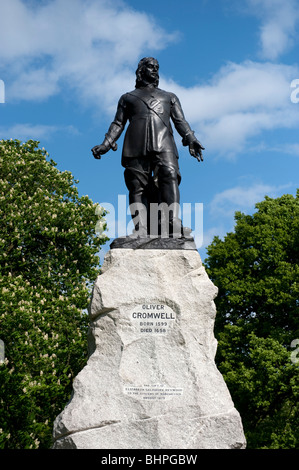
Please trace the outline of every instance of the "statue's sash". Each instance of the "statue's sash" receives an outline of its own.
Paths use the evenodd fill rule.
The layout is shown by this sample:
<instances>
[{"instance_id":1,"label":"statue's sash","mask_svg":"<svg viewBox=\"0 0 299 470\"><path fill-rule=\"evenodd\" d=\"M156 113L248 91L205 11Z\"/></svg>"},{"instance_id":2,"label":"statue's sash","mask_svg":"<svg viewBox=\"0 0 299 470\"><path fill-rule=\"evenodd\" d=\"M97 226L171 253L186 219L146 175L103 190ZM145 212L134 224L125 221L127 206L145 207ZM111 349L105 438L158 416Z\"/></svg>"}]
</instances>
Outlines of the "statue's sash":
<instances>
[{"instance_id":1,"label":"statue's sash","mask_svg":"<svg viewBox=\"0 0 299 470\"><path fill-rule=\"evenodd\" d=\"M141 90L137 89L132 92L128 93L127 94L135 97L142 101L145 105L159 117L165 126L169 129L170 125L170 122L165 122L162 116L164 109L163 111L163 106L161 102L156 98L152 95L151 95L147 97L141 96Z\"/></svg>"}]
</instances>

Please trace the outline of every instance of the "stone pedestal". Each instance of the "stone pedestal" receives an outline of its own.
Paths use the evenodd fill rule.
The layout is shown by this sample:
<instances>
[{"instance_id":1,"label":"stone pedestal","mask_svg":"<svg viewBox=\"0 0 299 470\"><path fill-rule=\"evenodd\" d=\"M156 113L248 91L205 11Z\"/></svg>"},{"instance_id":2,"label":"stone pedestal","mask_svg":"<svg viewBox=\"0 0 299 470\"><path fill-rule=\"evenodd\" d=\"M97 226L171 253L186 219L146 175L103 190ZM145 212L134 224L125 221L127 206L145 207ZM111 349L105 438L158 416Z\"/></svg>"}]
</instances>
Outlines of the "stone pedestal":
<instances>
[{"instance_id":1,"label":"stone pedestal","mask_svg":"<svg viewBox=\"0 0 299 470\"><path fill-rule=\"evenodd\" d=\"M89 340L90 356L87 364L74 380L71 400L56 420L54 426L54 449L67 448L90 449L218 449L245 448L245 441L240 416L235 408L225 383L214 362L217 344L213 331L216 311L214 301L218 291L207 275L196 250L126 249L110 249L106 256L101 274L95 282L90 309L91 322Z\"/></svg>"}]
</instances>

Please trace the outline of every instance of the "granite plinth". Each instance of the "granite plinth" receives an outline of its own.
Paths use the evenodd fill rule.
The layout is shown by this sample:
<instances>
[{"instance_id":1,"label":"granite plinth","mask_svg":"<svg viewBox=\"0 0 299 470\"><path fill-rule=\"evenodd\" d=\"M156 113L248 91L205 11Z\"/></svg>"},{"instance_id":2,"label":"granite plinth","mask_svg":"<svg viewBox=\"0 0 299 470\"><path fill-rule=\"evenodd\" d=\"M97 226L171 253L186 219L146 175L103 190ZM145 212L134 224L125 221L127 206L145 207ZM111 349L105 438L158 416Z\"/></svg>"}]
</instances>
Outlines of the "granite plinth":
<instances>
[{"instance_id":1,"label":"granite plinth","mask_svg":"<svg viewBox=\"0 0 299 470\"><path fill-rule=\"evenodd\" d=\"M74 380L71 400L56 419L54 426L54 449L74 448L81 449L238 449L246 446L240 415L235 408L228 389L214 361L217 344L213 331L216 312L214 300L218 290L208 277L197 250L165 249L123 249L110 249L106 255L101 274L95 282L90 307L89 359L87 364Z\"/></svg>"}]
</instances>

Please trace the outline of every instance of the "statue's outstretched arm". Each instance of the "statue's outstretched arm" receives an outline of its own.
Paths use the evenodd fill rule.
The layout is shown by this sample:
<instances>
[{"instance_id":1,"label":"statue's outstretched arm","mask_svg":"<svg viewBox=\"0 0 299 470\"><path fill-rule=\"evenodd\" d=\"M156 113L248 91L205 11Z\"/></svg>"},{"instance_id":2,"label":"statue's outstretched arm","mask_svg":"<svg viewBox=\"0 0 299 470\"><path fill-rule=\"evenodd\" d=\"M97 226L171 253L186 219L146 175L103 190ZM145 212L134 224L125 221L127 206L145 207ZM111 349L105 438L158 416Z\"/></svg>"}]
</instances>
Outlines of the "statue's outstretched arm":
<instances>
[{"instance_id":1,"label":"statue's outstretched arm","mask_svg":"<svg viewBox=\"0 0 299 470\"><path fill-rule=\"evenodd\" d=\"M199 162L203 160L202 150L204 150L204 148L200 142L198 141L185 118L179 99L173 94L171 113L171 117L174 123L176 129L182 138L182 142L184 146L189 146L190 155L197 159Z\"/></svg>"},{"instance_id":2,"label":"statue's outstretched arm","mask_svg":"<svg viewBox=\"0 0 299 470\"><path fill-rule=\"evenodd\" d=\"M124 99L122 96L119 101L116 114L114 119L109 128L107 133L105 134L105 138L102 144L94 146L92 149L93 156L97 159L100 159L102 155L106 153L111 149L116 152L117 146L116 142L122 133L124 128L127 121L126 109Z\"/></svg>"}]
</instances>

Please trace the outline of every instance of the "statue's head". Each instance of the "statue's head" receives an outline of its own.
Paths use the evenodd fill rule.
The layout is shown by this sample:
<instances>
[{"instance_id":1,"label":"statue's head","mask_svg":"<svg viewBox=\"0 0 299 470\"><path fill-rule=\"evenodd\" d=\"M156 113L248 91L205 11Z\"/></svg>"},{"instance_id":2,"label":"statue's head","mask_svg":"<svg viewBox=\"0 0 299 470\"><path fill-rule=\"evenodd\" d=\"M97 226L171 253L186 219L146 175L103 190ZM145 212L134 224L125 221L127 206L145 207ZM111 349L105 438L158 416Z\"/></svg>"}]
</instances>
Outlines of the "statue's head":
<instances>
[{"instance_id":1,"label":"statue's head","mask_svg":"<svg viewBox=\"0 0 299 470\"><path fill-rule=\"evenodd\" d=\"M137 70L136 71L136 88L150 84L151 84L157 87L159 83L159 63L155 58L151 57L145 57L139 61Z\"/></svg>"}]
</instances>

